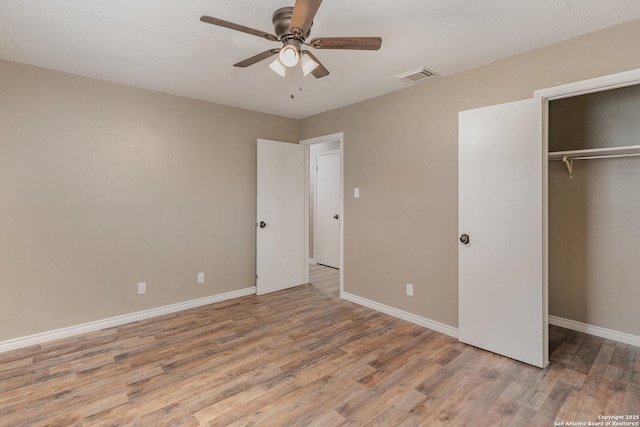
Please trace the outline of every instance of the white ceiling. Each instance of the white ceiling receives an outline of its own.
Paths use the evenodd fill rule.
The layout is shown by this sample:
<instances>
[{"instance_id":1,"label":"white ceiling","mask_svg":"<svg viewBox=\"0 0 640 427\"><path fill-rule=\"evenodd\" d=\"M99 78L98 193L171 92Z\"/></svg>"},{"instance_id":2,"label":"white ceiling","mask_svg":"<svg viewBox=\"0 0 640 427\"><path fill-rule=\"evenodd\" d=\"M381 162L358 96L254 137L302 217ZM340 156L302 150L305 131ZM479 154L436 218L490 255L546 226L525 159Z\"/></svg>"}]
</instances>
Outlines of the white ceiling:
<instances>
[{"instance_id":1,"label":"white ceiling","mask_svg":"<svg viewBox=\"0 0 640 427\"><path fill-rule=\"evenodd\" d=\"M242 33L200 22L199 17L205 14L272 33L271 15L276 8L293 4L295 0L0 0L0 58L126 84L294 118L301 118L408 87L394 75L424 66L443 77L491 61L640 17L640 0L324 0L315 18L311 36L382 36L382 49L376 51L315 50L314 54L332 74L324 78L302 77L299 72L283 78L271 71L266 60L244 69L233 67L234 63L280 44Z\"/></svg>"}]
</instances>

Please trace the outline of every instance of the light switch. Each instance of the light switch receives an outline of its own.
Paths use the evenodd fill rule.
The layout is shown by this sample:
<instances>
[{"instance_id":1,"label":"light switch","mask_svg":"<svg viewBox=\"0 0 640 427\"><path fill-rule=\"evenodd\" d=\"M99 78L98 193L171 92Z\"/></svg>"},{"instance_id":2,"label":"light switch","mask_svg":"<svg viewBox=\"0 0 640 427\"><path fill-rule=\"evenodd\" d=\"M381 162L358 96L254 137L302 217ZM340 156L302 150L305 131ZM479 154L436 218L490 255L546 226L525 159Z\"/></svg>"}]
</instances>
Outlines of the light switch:
<instances>
[{"instance_id":1,"label":"light switch","mask_svg":"<svg viewBox=\"0 0 640 427\"><path fill-rule=\"evenodd\" d=\"M354 198L359 198L360 196L359 192L359 188L354 188Z\"/></svg>"}]
</instances>

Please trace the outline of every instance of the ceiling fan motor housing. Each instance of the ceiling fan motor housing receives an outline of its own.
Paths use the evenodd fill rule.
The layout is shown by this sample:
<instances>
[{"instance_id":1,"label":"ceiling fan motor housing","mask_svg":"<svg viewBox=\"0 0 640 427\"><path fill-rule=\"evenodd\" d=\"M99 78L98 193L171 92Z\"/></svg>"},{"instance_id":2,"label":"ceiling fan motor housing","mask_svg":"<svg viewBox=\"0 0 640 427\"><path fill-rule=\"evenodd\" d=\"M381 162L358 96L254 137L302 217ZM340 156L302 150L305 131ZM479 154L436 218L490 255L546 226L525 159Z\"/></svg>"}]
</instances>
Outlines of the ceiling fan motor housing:
<instances>
[{"instance_id":1,"label":"ceiling fan motor housing","mask_svg":"<svg viewBox=\"0 0 640 427\"><path fill-rule=\"evenodd\" d=\"M273 14L272 21L274 26L274 30L277 35L279 39L296 38L301 39L303 42L310 35L311 27L313 24L312 22L306 34L300 35L296 35L292 34L289 30L292 15L294 7L288 6L277 9Z\"/></svg>"}]
</instances>

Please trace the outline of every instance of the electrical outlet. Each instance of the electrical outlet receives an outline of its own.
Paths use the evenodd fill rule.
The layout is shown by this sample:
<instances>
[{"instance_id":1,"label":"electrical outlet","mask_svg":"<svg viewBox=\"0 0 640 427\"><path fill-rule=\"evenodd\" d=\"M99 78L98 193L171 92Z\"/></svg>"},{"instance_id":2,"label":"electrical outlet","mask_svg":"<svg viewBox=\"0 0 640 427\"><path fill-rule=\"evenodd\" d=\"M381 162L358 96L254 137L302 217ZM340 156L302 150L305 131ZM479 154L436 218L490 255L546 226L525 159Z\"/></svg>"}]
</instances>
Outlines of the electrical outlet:
<instances>
[{"instance_id":1,"label":"electrical outlet","mask_svg":"<svg viewBox=\"0 0 640 427\"><path fill-rule=\"evenodd\" d=\"M413 284L406 283L406 294L409 296L413 296Z\"/></svg>"},{"instance_id":2,"label":"electrical outlet","mask_svg":"<svg viewBox=\"0 0 640 427\"><path fill-rule=\"evenodd\" d=\"M358 198L360 197L360 193L359 188L354 188L354 198Z\"/></svg>"},{"instance_id":3,"label":"electrical outlet","mask_svg":"<svg viewBox=\"0 0 640 427\"><path fill-rule=\"evenodd\" d=\"M200 284L205 283L204 272L199 272L197 276L197 283Z\"/></svg>"},{"instance_id":4,"label":"electrical outlet","mask_svg":"<svg viewBox=\"0 0 640 427\"><path fill-rule=\"evenodd\" d=\"M137 286L137 292L140 296L140 294L145 294L146 292L146 282L139 282Z\"/></svg>"}]
</instances>

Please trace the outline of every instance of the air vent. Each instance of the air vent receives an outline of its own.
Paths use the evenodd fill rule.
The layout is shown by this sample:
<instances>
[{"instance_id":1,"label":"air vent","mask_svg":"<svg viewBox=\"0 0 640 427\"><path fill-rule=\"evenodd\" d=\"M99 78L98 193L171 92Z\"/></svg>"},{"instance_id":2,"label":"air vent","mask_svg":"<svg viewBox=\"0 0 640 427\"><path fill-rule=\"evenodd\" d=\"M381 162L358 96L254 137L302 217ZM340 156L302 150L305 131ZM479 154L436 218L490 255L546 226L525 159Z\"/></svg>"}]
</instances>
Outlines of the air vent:
<instances>
[{"instance_id":1,"label":"air vent","mask_svg":"<svg viewBox=\"0 0 640 427\"><path fill-rule=\"evenodd\" d=\"M435 77L435 73L423 67L395 76L395 77L410 84L414 84L419 83L431 78Z\"/></svg>"}]
</instances>

